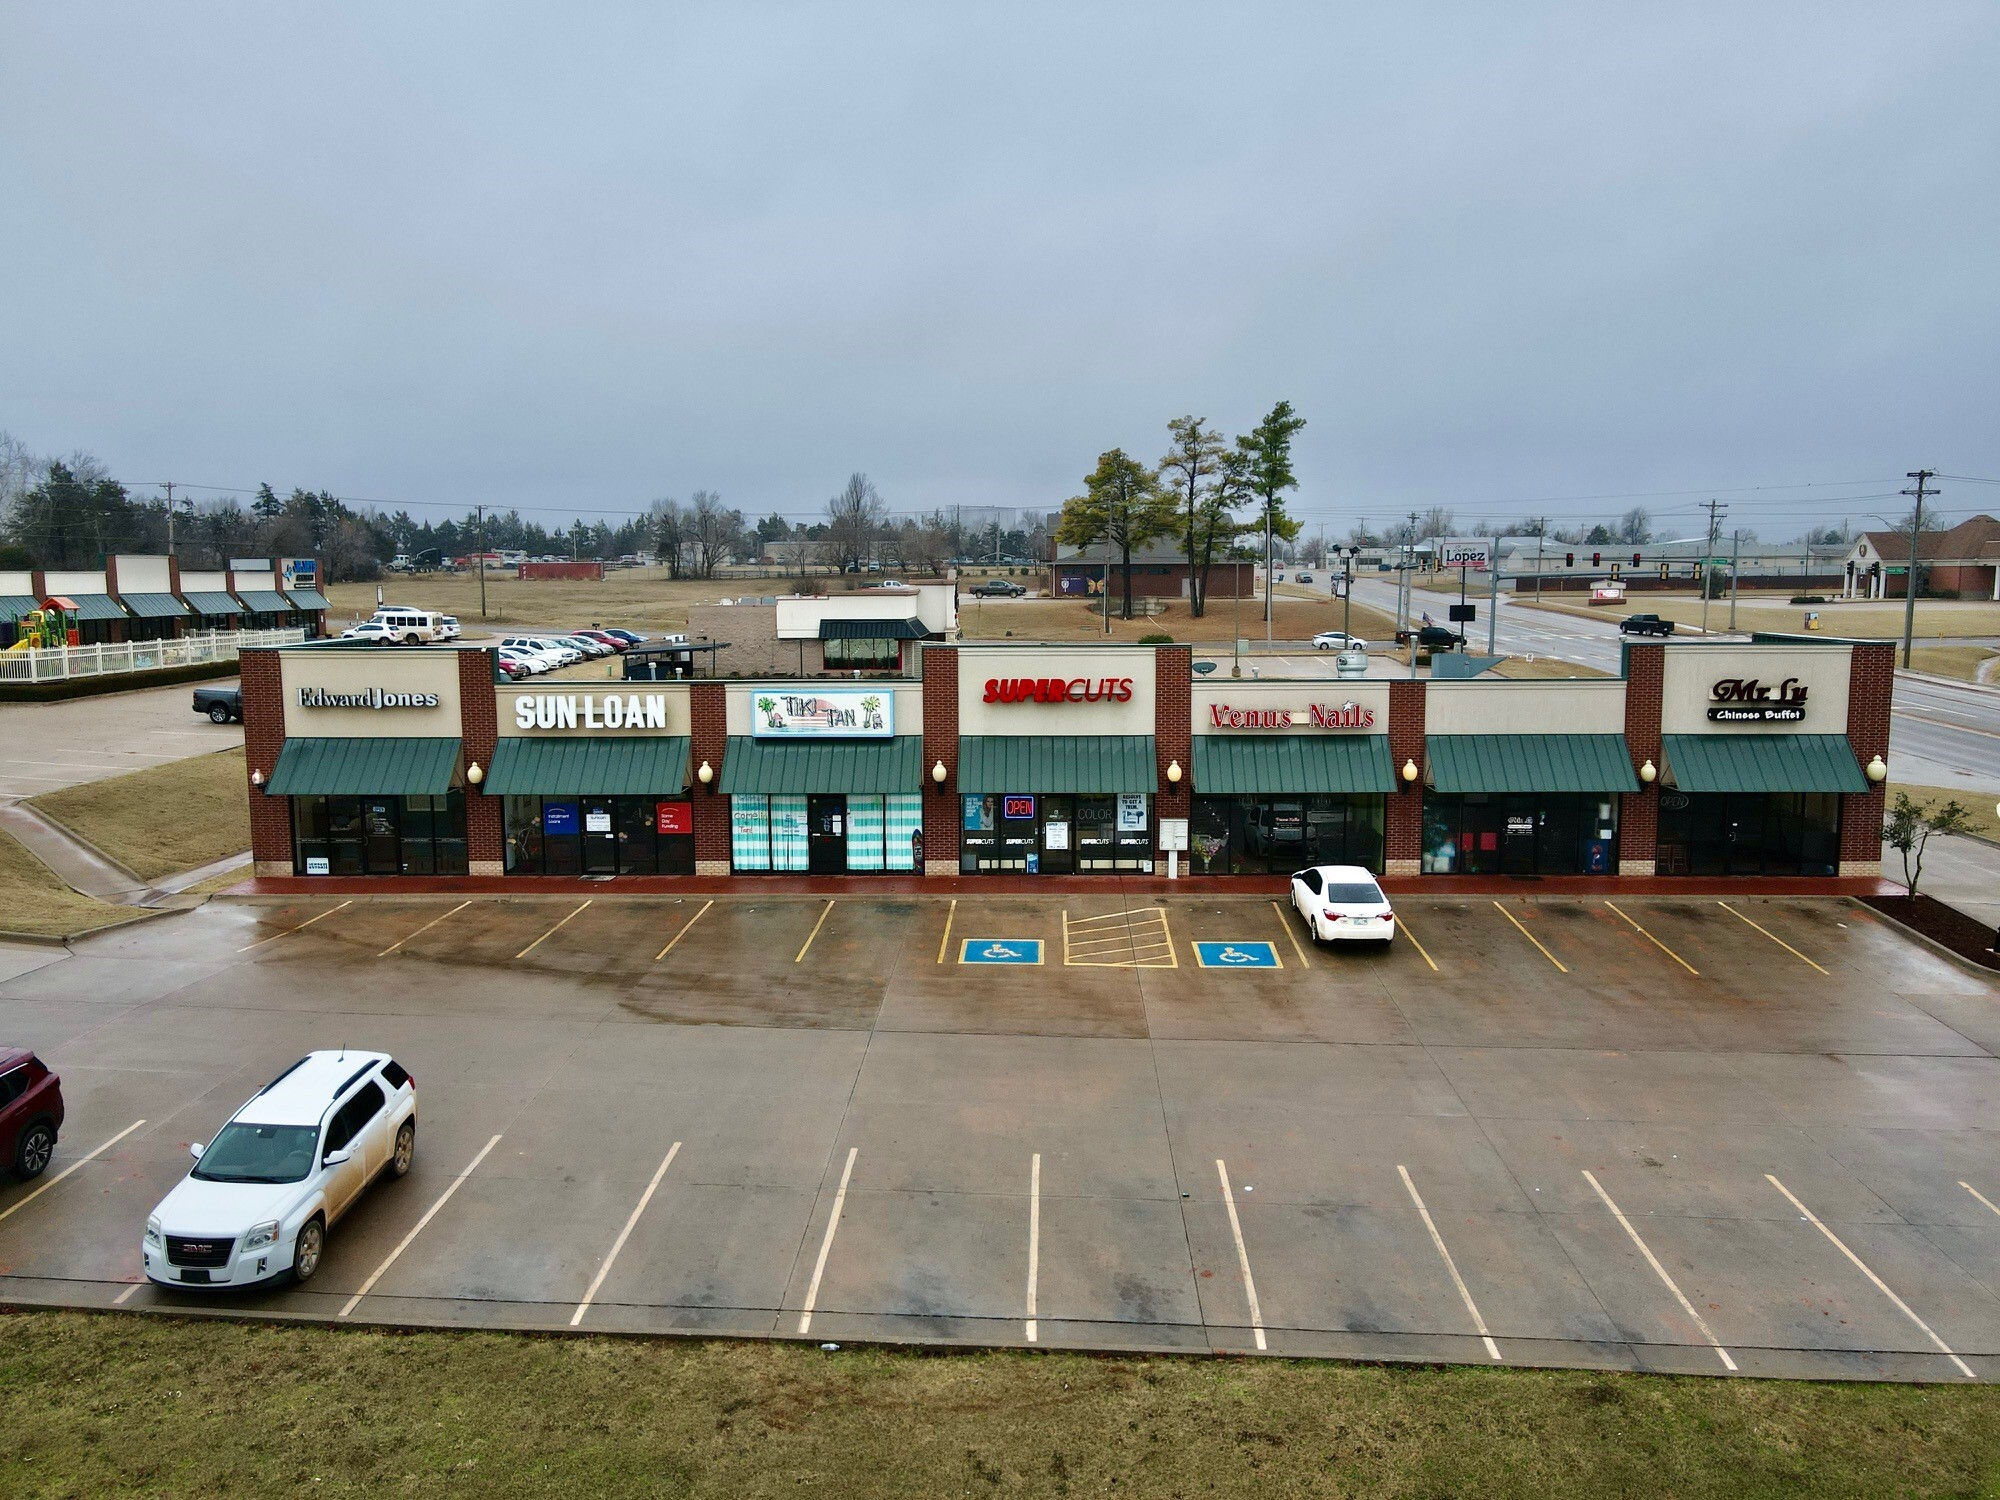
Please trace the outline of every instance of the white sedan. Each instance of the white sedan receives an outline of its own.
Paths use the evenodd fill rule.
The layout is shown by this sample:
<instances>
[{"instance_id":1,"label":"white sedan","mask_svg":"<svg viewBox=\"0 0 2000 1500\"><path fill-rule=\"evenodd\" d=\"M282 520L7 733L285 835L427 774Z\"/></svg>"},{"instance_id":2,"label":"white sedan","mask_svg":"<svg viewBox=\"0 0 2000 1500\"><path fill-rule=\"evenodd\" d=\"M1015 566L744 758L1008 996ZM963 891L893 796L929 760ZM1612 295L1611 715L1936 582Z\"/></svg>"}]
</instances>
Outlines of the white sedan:
<instances>
[{"instance_id":1,"label":"white sedan","mask_svg":"<svg viewBox=\"0 0 2000 1500\"><path fill-rule=\"evenodd\" d=\"M1374 941L1387 944L1393 941L1395 917L1391 905L1371 872L1359 866L1322 865L1295 872L1290 883L1292 902L1305 918L1315 942Z\"/></svg>"},{"instance_id":2,"label":"white sedan","mask_svg":"<svg viewBox=\"0 0 2000 1500\"><path fill-rule=\"evenodd\" d=\"M1365 641L1341 631L1327 631L1314 635L1312 643L1315 649L1341 651L1365 651L1369 648Z\"/></svg>"}]
</instances>

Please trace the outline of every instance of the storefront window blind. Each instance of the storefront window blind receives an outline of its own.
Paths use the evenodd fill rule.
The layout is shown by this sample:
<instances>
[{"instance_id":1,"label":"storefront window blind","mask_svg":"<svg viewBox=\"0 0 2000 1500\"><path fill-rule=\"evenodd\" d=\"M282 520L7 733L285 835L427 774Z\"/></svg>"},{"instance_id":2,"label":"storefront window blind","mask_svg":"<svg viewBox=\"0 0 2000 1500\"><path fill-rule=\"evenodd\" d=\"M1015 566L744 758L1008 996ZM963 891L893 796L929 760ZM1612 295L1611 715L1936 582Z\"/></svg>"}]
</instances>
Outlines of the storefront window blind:
<instances>
[{"instance_id":1,"label":"storefront window blind","mask_svg":"<svg viewBox=\"0 0 2000 1500\"><path fill-rule=\"evenodd\" d=\"M771 869L770 810L768 797L738 795L731 798L731 827L732 865L735 870L762 871Z\"/></svg>"},{"instance_id":2,"label":"storefront window blind","mask_svg":"<svg viewBox=\"0 0 2000 1500\"><path fill-rule=\"evenodd\" d=\"M849 871L881 871L884 867L882 798L874 796L850 796L846 799L847 825L846 863Z\"/></svg>"},{"instance_id":3,"label":"storefront window blind","mask_svg":"<svg viewBox=\"0 0 2000 1500\"><path fill-rule=\"evenodd\" d=\"M922 824L922 798L920 794L901 795L886 796L883 831L887 869L891 871L911 871L917 868L916 836Z\"/></svg>"},{"instance_id":4,"label":"storefront window blind","mask_svg":"<svg viewBox=\"0 0 2000 1500\"><path fill-rule=\"evenodd\" d=\"M807 797L800 795L775 795L769 798L769 811L771 858L770 868L779 871L805 872L809 867L809 850L807 824Z\"/></svg>"}]
</instances>

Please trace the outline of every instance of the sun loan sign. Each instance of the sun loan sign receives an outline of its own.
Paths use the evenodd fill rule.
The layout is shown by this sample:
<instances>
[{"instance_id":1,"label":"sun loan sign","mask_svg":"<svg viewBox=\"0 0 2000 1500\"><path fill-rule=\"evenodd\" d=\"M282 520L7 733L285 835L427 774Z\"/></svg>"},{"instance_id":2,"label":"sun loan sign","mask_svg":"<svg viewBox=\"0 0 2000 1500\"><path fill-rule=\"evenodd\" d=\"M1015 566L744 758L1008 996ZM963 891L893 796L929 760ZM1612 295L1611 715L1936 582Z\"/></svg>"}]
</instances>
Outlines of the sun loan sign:
<instances>
[{"instance_id":1,"label":"sun loan sign","mask_svg":"<svg viewBox=\"0 0 2000 1500\"><path fill-rule=\"evenodd\" d=\"M1787 678L1775 684L1766 684L1755 678L1726 678L1718 681L1712 686L1707 714L1709 721L1730 723L1796 723L1804 720L1808 687L1796 678Z\"/></svg>"},{"instance_id":2,"label":"sun loan sign","mask_svg":"<svg viewBox=\"0 0 2000 1500\"><path fill-rule=\"evenodd\" d=\"M520 729L563 730L663 730L667 727L666 695L658 693L642 694L609 694L572 695L528 694L517 696L514 705L515 726Z\"/></svg>"},{"instance_id":3,"label":"sun loan sign","mask_svg":"<svg viewBox=\"0 0 2000 1500\"><path fill-rule=\"evenodd\" d=\"M1281 729L1304 727L1334 731L1356 731L1371 729L1377 720L1373 708L1349 701L1336 706L1313 704L1303 709L1289 708L1238 709L1222 703L1210 704L1211 727L1236 730Z\"/></svg>"}]
</instances>

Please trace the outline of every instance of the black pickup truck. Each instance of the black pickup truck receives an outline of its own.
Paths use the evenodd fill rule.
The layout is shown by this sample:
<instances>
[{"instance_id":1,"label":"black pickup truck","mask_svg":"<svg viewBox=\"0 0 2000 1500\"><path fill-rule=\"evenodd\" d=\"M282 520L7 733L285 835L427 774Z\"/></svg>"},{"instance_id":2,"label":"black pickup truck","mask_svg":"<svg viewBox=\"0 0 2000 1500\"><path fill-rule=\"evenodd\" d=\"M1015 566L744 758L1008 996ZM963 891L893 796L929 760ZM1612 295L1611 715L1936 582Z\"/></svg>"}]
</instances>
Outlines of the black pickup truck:
<instances>
[{"instance_id":1,"label":"black pickup truck","mask_svg":"<svg viewBox=\"0 0 2000 1500\"><path fill-rule=\"evenodd\" d=\"M1619 628L1623 634L1670 636L1675 632L1675 623L1654 613L1640 613L1628 617L1621 622Z\"/></svg>"},{"instance_id":2,"label":"black pickup truck","mask_svg":"<svg viewBox=\"0 0 2000 1500\"><path fill-rule=\"evenodd\" d=\"M240 687L196 688L193 693L193 710L205 715L214 723L219 724L242 721L242 700Z\"/></svg>"},{"instance_id":3,"label":"black pickup truck","mask_svg":"<svg viewBox=\"0 0 2000 1500\"><path fill-rule=\"evenodd\" d=\"M1445 650L1464 647L1466 643L1465 635L1442 626L1426 625L1413 630L1405 629L1397 631L1395 638L1398 646L1408 645L1413 639L1419 648L1426 651Z\"/></svg>"}]
</instances>

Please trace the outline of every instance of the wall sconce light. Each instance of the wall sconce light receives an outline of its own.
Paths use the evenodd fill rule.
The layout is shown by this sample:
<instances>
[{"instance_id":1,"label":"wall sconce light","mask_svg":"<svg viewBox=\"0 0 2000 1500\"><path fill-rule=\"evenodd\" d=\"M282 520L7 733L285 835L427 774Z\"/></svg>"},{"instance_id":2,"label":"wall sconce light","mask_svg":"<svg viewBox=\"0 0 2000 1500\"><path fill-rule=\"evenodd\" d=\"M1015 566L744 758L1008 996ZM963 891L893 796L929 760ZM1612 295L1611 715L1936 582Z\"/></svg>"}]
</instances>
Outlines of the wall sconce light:
<instances>
[{"instance_id":1,"label":"wall sconce light","mask_svg":"<svg viewBox=\"0 0 2000 1500\"><path fill-rule=\"evenodd\" d=\"M947 769L942 761L938 760L934 765L931 772L932 780L941 787L947 779L948 773Z\"/></svg>"},{"instance_id":2,"label":"wall sconce light","mask_svg":"<svg viewBox=\"0 0 2000 1500\"><path fill-rule=\"evenodd\" d=\"M697 780L705 787L710 785L714 778L714 772L710 763L704 759L697 771Z\"/></svg>"},{"instance_id":3,"label":"wall sconce light","mask_svg":"<svg viewBox=\"0 0 2000 1500\"><path fill-rule=\"evenodd\" d=\"M466 773L466 779L469 784L476 787L483 782L485 773L480 765L475 761L468 766Z\"/></svg>"},{"instance_id":4,"label":"wall sconce light","mask_svg":"<svg viewBox=\"0 0 2000 1500\"><path fill-rule=\"evenodd\" d=\"M1648 757L1639 769L1637 774L1642 783L1650 785L1657 779L1657 769L1652 760Z\"/></svg>"},{"instance_id":5,"label":"wall sconce light","mask_svg":"<svg viewBox=\"0 0 2000 1500\"><path fill-rule=\"evenodd\" d=\"M1885 780L1887 773L1887 767L1882 757L1878 754L1871 759L1865 769L1865 774L1870 781L1878 784Z\"/></svg>"},{"instance_id":6,"label":"wall sconce light","mask_svg":"<svg viewBox=\"0 0 2000 1500\"><path fill-rule=\"evenodd\" d=\"M1413 759L1406 759L1401 771L1402 778L1406 785L1411 785L1416 782L1420 774L1418 768Z\"/></svg>"},{"instance_id":7,"label":"wall sconce light","mask_svg":"<svg viewBox=\"0 0 2000 1500\"><path fill-rule=\"evenodd\" d=\"M1166 772L1167 779L1171 784L1178 785L1182 779L1183 773L1177 759L1171 760Z\"/></svg>"},{"instance_id":8,"label":"wall sconce light","mask_svg":"<svg viewBox=\"0 0 2000 1500\"><path fill-rule=\"evenodd\" d=\"M261 788L264 784L265 779L261 769L252 769L250 780L253 786Z\"/></svg>"}]
</instances>

